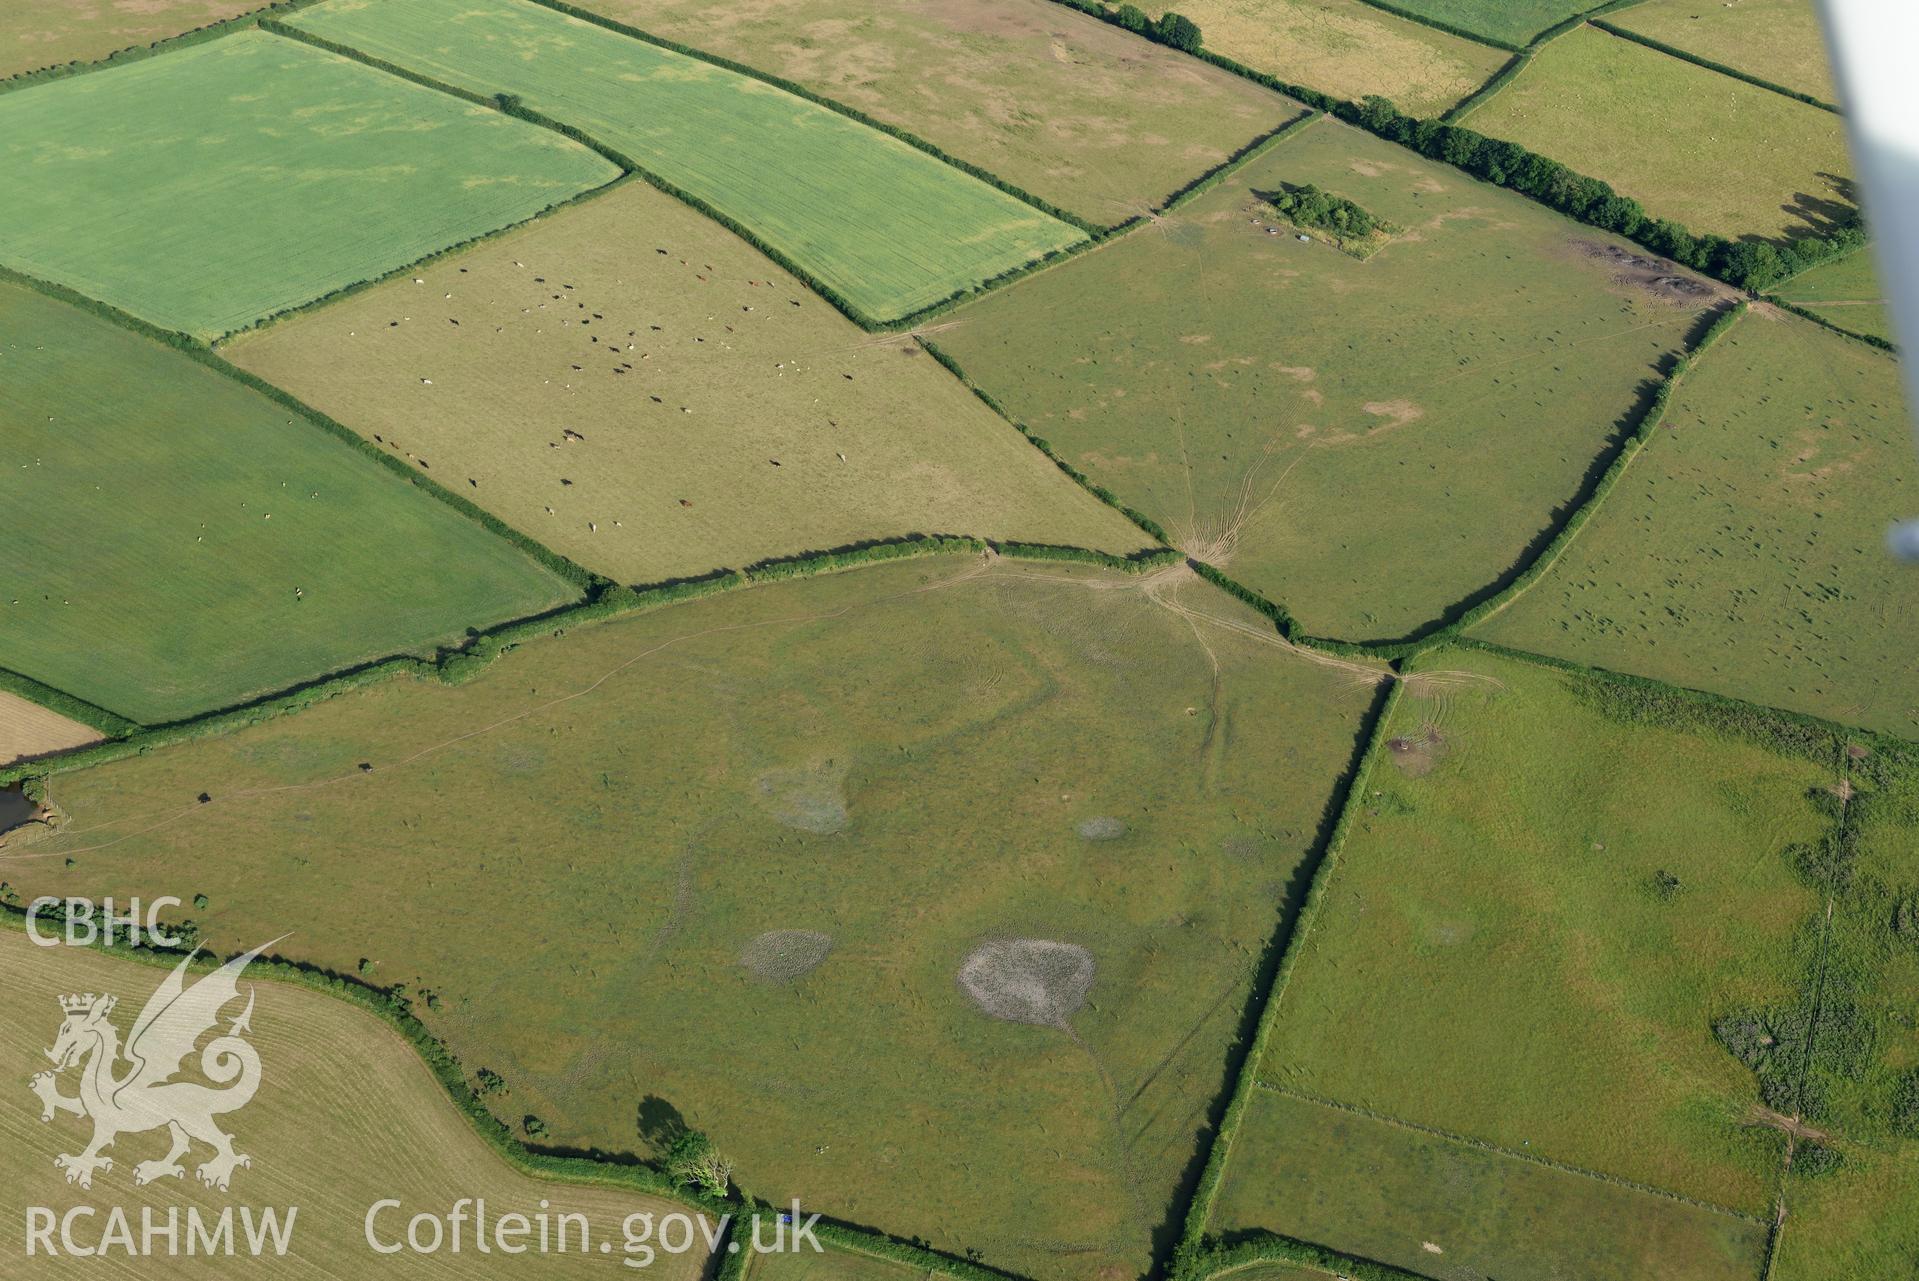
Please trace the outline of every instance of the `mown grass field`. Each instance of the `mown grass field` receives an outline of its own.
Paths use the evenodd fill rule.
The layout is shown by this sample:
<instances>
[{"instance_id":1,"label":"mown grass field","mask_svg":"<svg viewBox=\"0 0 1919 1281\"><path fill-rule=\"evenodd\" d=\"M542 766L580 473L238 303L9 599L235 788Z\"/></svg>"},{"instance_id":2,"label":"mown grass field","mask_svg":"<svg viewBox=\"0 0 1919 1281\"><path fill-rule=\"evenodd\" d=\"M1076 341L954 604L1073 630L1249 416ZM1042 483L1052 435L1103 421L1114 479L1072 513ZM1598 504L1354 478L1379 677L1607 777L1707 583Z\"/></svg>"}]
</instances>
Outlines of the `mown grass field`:
<instances>
[{"instance_id":1,"label":"mown grass field","mask_svg":"<svg viewBox=\"0 0 1919 1281\"><path fill-rule=\"evenodd\" d=\"M1222 1233L1268 1230L1434 1277L1496 1277L1527 1281L1576 1276L1588 1281L1748 1281L1758 1273L1767 1242L1764 1224L1316 1103L1261 1089L1246 1114L1211 1225Z\"/></svg>"},{"instance_id":2,"label":"mown grass field","mask_svg":"<svg viewBox=\"0 0 1919 1281\"><path fill-rule=\"evenodd\" d=\"M1829 103L1837 103L1837 91L1816 9L1811 0L1742 0L1738 3L1700 3L1696 0L1651 0L1605 16L1608 23Z\"/></svg>"},{"instance_id":3,"label":"mown grass field","mask_svg":"<svg viewBox=\"0 0 1919 1281\"><path fill-rule=\"evenodd\" d=\"M410 262L445 246L523 219L618 175L609 161L558 135L301 44L252 30L159 57L0 95L0 262L117 306L160 326L211 338Z\"/></svg>"},{"instance_id":4,"label":"mown grass field","mask_svg":"<svg viewBox=\"0 0 1919 1281\"><path fill-rule=\"evenodd\" d=\"M1779 1132L1752 1123L1753 1075L1714 1039L1716 1018L1789 999L1799 978L1805 926L1820 901L1795 875L1789 848L1820 837L1828 823L1808 794L1836 781L1835 768L1702 731L1631 722L1611 714L1577 678L1474 651L1450 650L1421 662L1422 670L1460 673L1427 697L1409 690L1385 730L1389 741L1298 955L1259 1076L1276 1085L1762 1216L1770 1206L1783 1146Z\"/></svg>"},{"instance_id":5,"label":"mown grass field","mask_svg":"<svg viewBox=\"0 0 1919 1281\"><path fill-rule=\"evenodd\" d=\"M1112 225L1142 212L1298 111L1297 105L1228 73L1046 0L920 0L851 9L839 0L594 0L579 7L784 78L901 128L1097 225Z\"/></svg>"},{"instance_id":6,"label":"mown grass field","mask_svg":"<svg viewBox=\"0 0 1919 1281\"><path fill-rule=\"evenodd\" d=\"M1773 238L1823 232L1852 217L1852 174L1841 117L1591 27L1582 27L1545 45L1517 77L1466 118L1471 129L1533 148L1640 201L1653 217L1676 219L1698 233Z\"/></svg>"},{"instance_id":7,"label":"mown grass field","mask_svg":"<svg viewBox=\"0 0 1919 1281\"><path fill-rule=\"evenodd\" d=\"M1712 288L1628 253L1616 242L1343 125L1321 120L1306 127L1162 221L959 311L933 341L1071 463L1165 526L1180 547L1285 605L1309 632L1355 640L1397 637L1427 625L1509 572L1633 416L1648 385L1717 295ZM1366 261L1268 227L1259 193L1310 182L1409 230Z\"/></svg>"},{"instance_id":8,"label":"mown grass field","mask_svg":"<svg viewBox=\"0 0 1919 1281\"><path fill-rule=\"evenodd\" d=\"M643 184L631 183L494 242L235 343L226 353L567 556L620 581L646 584L790 554L917 532L965 534L1132 552L1151 540L1122 516L1090 496L907 338L871 338L746 244L695 211Z\"/></svg>"},{"instance_id":9,"label":"mown grass field","mask_svg":"<svg viewBox=\"0 0 1919 1281\"><path fill-rule=\"evenodd\" d=\"M1473 93L1504 65L1510 54L1374 8L1362 0L1183 0L1174 7L1201 25L1206 48L1287 81L1355 101L1372 94L1386 95L1405 112L1421 116L1439 116Z\"/></svg>"},{"instance_id":10,"label":"mown grass field","mask_svg":"<svg viewBox=\"0 0 1919 1281\"><path fill-rule=\"evenodd\" d=\"M661 1099L737 1157L741 1186L1044 1278L1143 1272L1195 1157L1262 950L1273 935L1372 700L1374 671L1289 654L1260 622L1180 570L1145 579L1055 566L945 556L754 588L529 644L468 684L389 683L238 734L49 780L72 826L0 863L19 892L207 893L211 906L191 915L226 939L297 927L292 955L435 996L421 1014L466 1062L503 1075L502 1117L540 1116L555 1143L648 1152L635 1114ZM976 948L1015 938L1084 947L1096 969L1085 1006L1052 1025L1000 1021L981 1012L958 979ZM785 983L743 968L771 930L825 934L824 962Z\"/></svg>"},{"instance_id":11,"label":"mown grass field","mask_svg":"<svg viewBox=\"0 0 1919 1281\"><path fill-rule=\"evenodd\" d=\"M0 691L0 765L7 765L26 758L43 756L94 742L103 737L99 732L10 692Z\"/></svg>"},{"instance_id":12,"label":"mown grass field","mask_svg":"<svg viewBox=\"0 0 1919 1281\"><path fill-rule=\"evenodd\" d=\"M230 1258L169 1259L164 1236L154 1239L158 1259L132 1259L117 1248L99 1258L46 1257L11 1265L20 1276L128 1275L168 1267L218 1279L273 1275L307 1279L353 1276L446 1277L476 1266L472 1222L466 1223L462 1254L374 1256L366 1243L364 1220L374 1201L397 1197L405 1212L385 1211L377 1222L384 1241L403 1236L408 1216L426 1210L443 1217L459 1198L485 1198L489 1216L520 1214L579 1212L592 1224L591 1253L558 1251L514 1256L512 1272L538 1278L601 1278L621 1273L623 1219L634 1213L672 1214L681 1207L651 1195L530 1178L511 1169L473 1132L411 1046L372 1015L317 992L246 972L241 986L255 995L249 1040L260 1056L262 1085L246 1107L218 1118L253 1165L234 1171L230 1193L207 1190L192 1172L211 1150L196 1143L183 1178L135 1185L134 1165L166 1155L166 1132L123 1133L110 1150L114 1169L96 1174L91 1191L66 1184L53 1156L82 1150L92 1124L64 1113L45 1125L25 1081L49 1065L41 1051L53 1044L63 1018L59 998L72 992L114 993L120 1000L112 1020L124 1035L168 970L83 949L35 947L15 924L0 929L0 961L8 980L0 1005L0 1066L12 1095L0 1109L0 1135L10 1156L0 1183L1 1241L14 1259L24 1259L27 1206L46 1207L59 1216L75 1206L97 1206L96 1215L75 1220L79 1245L95 1245L105 1230L108 1207L122 1207L139 1242L142 1209L150 1208L163 1227L170 1211L180 1215L179 1252L185 1256L189 1208L209 1226L233 1206L238 1253ZM247 1256L238 1208L299 1208L285 1258ZM644 1274L685 1281L701 1277L705 1251L659 1255ZM264 940L222 937L221 950L242 950ZM62 1095L77 1093L77 1069L57 1081ZM597 1252L600 1240L611 1240L612 1258ZM195 1055L183 1079L198 1080ZM235 1001L221 1027L242 1009Z\"/></svg>"},{"instance_id":13,"label":"mown grass field","mask_svg":"<svg viewBox=\"0 0 1919 1281\"><path fill-rule=\"evenodd\" d=\"M1768 292L1817 314L1842 329L1897 342L1884 286L1869 248L1802 273Z\"/></svg>"},{"instance_id":14,"label":"mown grass field","mask_svg":"<svg viewBox=\"0 0 1919 1281\"><path fill-rule=\"evenodd\" d=\"M1678 387L1663 426L1548 574L1474 632L1500 643L1901 734L1919 735L1919 678L1910 661L1911 579L1884 552L1884 529L1892 514L1919 505L1919 481L1897 365L1883 352L1763 306L1743 318Z\"/></svg>"},{"instance_id":15,"label":"mown grass field","mask_svg":"<svg viewBox=\"0 0 1919 1281\"><path fill-rule=\"evenodd\" d=\"M124 49L160 40L264 6L265 0L121 0L12 0L0 14L0 78L74 61L87 62Z\"/></svg>"},{"instance_id":16,"label":"mown grass field","mask_svg":"<svg viewBox=\"0 0 1919 1281\"><path fill-rule=\"evenodd\" d=\"M163 346L23 287L0 284L0 417L15 463L0 473L0 541L9 551L0 579L0 665L144 723L166 721L241 702L369 659L458 641L466 629L542 611L574 598L576 590L507 542L258 394Z\"/></svg>"},{"instance_id":17,"label":"mown grass field","mask_svg":"<svg viewBox=\"0 0 1919 1281\"><path fill-rule=\"evenodd\" d=\"M1596 6L1596 0L1393 0L1393 7L1509 44L1524 46L1546 30L1567 18Z\"/></svg>"},{"instance_id":18,"label":"mown grass field","mask_svg":"<svg viewBox=\"0 0 1919 1281\"><path fill-rule=\"evenodd\" d=\"M507 92L524 97L526 105L585 131L736 220L876 320L898 318L1086 238L1083 232L892 137L745 76L520 0L331 0L292 17L299 28L455 85L483 93Z\"/></svg>"}]
</instances>

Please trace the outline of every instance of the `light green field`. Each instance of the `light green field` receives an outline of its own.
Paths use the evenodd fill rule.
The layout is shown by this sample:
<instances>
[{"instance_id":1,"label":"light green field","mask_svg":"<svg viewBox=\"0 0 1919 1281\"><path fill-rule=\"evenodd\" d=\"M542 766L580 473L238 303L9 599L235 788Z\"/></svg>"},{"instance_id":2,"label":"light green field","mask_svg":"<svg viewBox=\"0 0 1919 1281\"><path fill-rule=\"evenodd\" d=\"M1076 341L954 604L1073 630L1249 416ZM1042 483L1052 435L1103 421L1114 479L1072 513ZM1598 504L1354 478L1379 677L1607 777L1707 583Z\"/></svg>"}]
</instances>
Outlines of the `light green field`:
<instances>
[{"instance_id":1,"label":"light green field","mask_svg":"<svg viewBox=\"0 0 1919 1281\"><path fill-rule=\"evenodd\" d=\"M1505 575L1558 519L1666 359L1718 295L1714 288L1626 254L1618 242L1343 125L1322 121L1308 126L1161 222L960 310L934 341L1067 460L1164 525L1180 547L1285 605L1309 632L1354 640L1397 637L1423 627ZM1409 230L1367 261L1266 228L1267 205L1255 193L1310 182Z\"/></svg>"},{"instance_id":2,"label":"light green field","mask_svg":"<svg viewBox=\"0 0 1919 1281\"><path fill-rule=\"evenodd\" d=\"M0 472L0 542L8 551L0 577L0 665L141 722L172 720L247 700L372 658L458 641L466 629L541 611L573 598L575 590L505 541L268 400L195 362L110 323L21 287L0 288L0 421L14 464Z\"/></svg>"},{"instance_id":3,"label":"light green field","mask_svg":"<svg viewBox=\"0 0 1919 1281\"><path fill-rule=\"evenodd\" d=\"M1517 46L1525 46L1547 29L1572 16L1595 7L1603 0L1392 0L1392 7Z\"/></svg>"},{"instance_id":4,"label":"light green field","mask_svg":"<svg viewBox=\"0 0 1919 1281\"><path fill-rule=\"evenodd\" d=\"M1812 269L1772 289L1768 292L1813 312L1842 329L1896 342L1884 285L1877 271L1870 247Z\"/></svg>"},{"instance_id":5,"label":"light green field","mask_svg":"<svg viewBox=\"0 0 1919 1281\"><path fill-rule=\"evenodd\" d=\"M1885 354L1769 307L1748 315L1700 360L1676 391L1664 424L1550 571L1474 633L1500 643L1906 735L1919 734L1919 674L1910 662L1912 578L1884 552L1884 529L1897 513L1919 507L1919 481L1896 363Z\"/></svg>"},{"instance_id":6,"label":"light green field","mask_svg":"<svg viewBox=\"0 0 1919 1281\"><path fill-rule=\"evenodd\" d=\"M1825 231L1853 215L1851 166L1840 116L1590 27L1582 27L1545 45L1517 77L1469 116L1465 123L1479 132L1530 147L1639 200L1653 217L1675 219L1699 233L1774 238Z\"/></svg>"},{"instance_id":7,"label":"light green field","mask_svg":"<svg viewBox=\"0 0 1919 1281\"><path fill-rule=\"evenodd\" d=\"M898 318L1086 238L1080 231L894 138L756 80L521 0L329 0L291 18L302 29L471 91L521 95L529 107L583 130L744 225L875 320Z\"/></svg>"},{"instance_id":8,"label":"light green field","mask_svg":"<svg viewBox=\"0 0 1919 1281\"><path fill-rule=\"evenodd\" d=\"M97 1207L74 1221L78 1245L100 1244L112 1206L127 1214L137 1244L145 1209L164 1227L170 1212L179 1215L179 1253L185 1255L190 1211L210 1227L231 1208L237 1253L229 1258L169 1258L164 1235L154 1237L154 1258L131 1258L117 1246L89 1259L61 1253L7 1265L15 1277L180 1275L221 1280L271 1275L309 1281L343 1277L441 1278L477 1274L471 1217L458 1255L374 1254L366 1243L364 1219L376 1200L398 1198L403 1210L382 1212L375 1225L384 1244L403 1237L412 1213L446 1214L459 1198L485 1198L489 1217L515 1213L582 1214L592 1229L587 1254L578 1250L578 1228L569 1230L569 1251L515 1255L510 1275L557 1279L600 1278L625 1274L623 1221L633 1213L672 1214L683 1208L652 1195L531 1178L510 1168L470 1127L412 1047L373 1015L305 987L261 979L257 966L242 975L242 998L251 989L254 1004L248 1040L259 1054L261 1086L247 1106L217 1118L252 1165L234 1171L229 1193L205 1188L193 1171L213 1150L196 1142L180 1178L135 1185L134 1166L166 1155L166 1132L123 1133L112 1145L113 1169L96 1173L90 1191L67 1184L53 1157L83 1150L92 1124L63 1112L44 1125L26 1080L49 1065L42 1051L53 1045L63 1019L60 998L68 993L111 993L120 1001L110 1020L123 1036L169 970L78 948L33 946L16 923L0 928L0 967L8 977L0 1007L0 1070L9 1084L0 1129L9 1156L0 1186L9 1255L24 1259L27 1207L43 1207L62 1217L74 1207ZM298 1207L285 1257L247 1255L240 1211ZM682 1255L658 1254L643 1276L698 1281L707 1252L698 1248ZM77 1095L79 1069L70 1069L55 1081L60 1095ZM221 938L222 951L241 951L262 939ZM183 1079L200 1080L193 1055ZM600 1240L612 1244L612 1258L597 1252ZM242 1009L236 999L221 1027Z\"/></svg>"},{"instance_id":9,"label":"light green field","mask_svg":"<svg viewBox=\"0 0 1919 1281\"><path fill-rule=\"evenodd\" d=\"M1360 0L1179 0L1175 8L1201 25L1205 48L1287 81L1354 101L1373 94L1387 96L1406 113L1438 117L1474 92L1507 62L1508 53L1376 9Z\"/></svg>"},{"instance_id":10,"label":"light green field","mask_svg":"<svg viewBox=\"0 0 1919 1281\"><path fill-rule=\"evenodd\" d=\"M264 6L265 0L94 0L11 0L0 12L0 78L73 61L87 62L124 49L172 37Z\"/></svg>"},{"instance_id":11,"label":"light green field","mask_svg":"<svg viewBox=\"0 0 1919 1281\"><path fill-rule=\"evenodd\" d=\"M397 267L448 245L518 221L618 175L613 166L590 150L552 133L300 44L254 30L157 57L0 96L0 262L123 308L155 324L211 338Z\"/></svg>"},{"instance_id":12,"label":"light green field","mask_svg":"<svg viewBox=\"0 0 1919 1281\"><path fill-rule=\"evenodd\" d=\"M420 1014L468 1064L504 1075L503 1118L542 1117L554 1143L646 1152L635 1113L654 1095L737 1157L739 1185L776 1203L796 1194L811 1208L1044 1279L1144 1272L1225 1075L1261 950L1274 933L1374 694L1366 669L1309 661L1279 647L1257 617L1179 569L1144 578L1049 565L945 556L757 587L527 645L466 685L403 681L340 697L247 731L49 780L72 828L0 862L18 891L208 894L195 919L227 939L297 928L292 955L436 997ZM1096 968L1088 1002L1062 1026L998 1021L977 1009L956 979L974 948L1012 938L1083 946ZM774 930L818 931L831 940L824 964L789 984L750 975L739 960L748 943Z\"/></svg>"},{"instance_id":13,"label":"light green field","mask_svg":"<svg viewBox=\"0 0 1919 1281\"><path fill-rule=\"evenodd\" d=\"M1514 1281L1550 1281L1569 1276L1588 1281L1748 1281L1758 1273L1767 1240L1764 1224L1262 1089L1254 1097L1235 1142L1212 1226L1227 1233L1264 1229L1433 1277L1497 1277Z\"/></svg>"},{"instance_id":14,"label":"light green field","mask_svg":"<svg viewBox=\"0 0 1919 1281\"><path fill-rule=\"evenodd\" d=\"M563 554L622 582L652 583L780 556L921 531L1134 551L1150 539L1076 484L907 338L872 339L724 228L644 184L632 183L479 248L233 344L228 356L416 465Z\"/></svg>"},{"instance_id":15,"label":"light green field","mask_svg":"<svg viewBox=\"0 0 1919 1281\"><path fill-rule=\"evenodd\" d=\"M1615 719L1576 678L1474 651L1450 650L1422 662L1422 671L1456 674L1400 699L1365 799L1299 953L1259 1075L1282 1087L1760 1215L1769 1208L1781 1158L1778 1132L1751 1124L1753 1075L1713 1038L1715 1018L1788 999L1798 979L1800 929L1819 901L1794 875L1787 847L1817 837L1827 826L1807 793L1834 780L1829 767L1711 734Z\"/></svg>"},{"instance_id":16,"label":"light green field","mask_svg":"<svg viewBox=\"0 0 1919 1281\"><path fill-rule=\"evenodd\" d=\"M1605 16L1607 22L1740 71L1834 104L1837 92L1813 0L1741 0L1737 3L1711 0L1651 0Z\"/></svg>"},{"instance_id":17,"label":"light green field","mask_svg":"<svg viewBox=\"0 0 1919 1281\"><path fill-rule=\"evenodd\" d=\"M579 7L784 78L928 140L949 153L1101 226L1118 223L1150 207L1299 110L1299 106L1239 77L1047 0L918 0L852 7L839 0L592 0Z\"/></svg>"}]
</instances>

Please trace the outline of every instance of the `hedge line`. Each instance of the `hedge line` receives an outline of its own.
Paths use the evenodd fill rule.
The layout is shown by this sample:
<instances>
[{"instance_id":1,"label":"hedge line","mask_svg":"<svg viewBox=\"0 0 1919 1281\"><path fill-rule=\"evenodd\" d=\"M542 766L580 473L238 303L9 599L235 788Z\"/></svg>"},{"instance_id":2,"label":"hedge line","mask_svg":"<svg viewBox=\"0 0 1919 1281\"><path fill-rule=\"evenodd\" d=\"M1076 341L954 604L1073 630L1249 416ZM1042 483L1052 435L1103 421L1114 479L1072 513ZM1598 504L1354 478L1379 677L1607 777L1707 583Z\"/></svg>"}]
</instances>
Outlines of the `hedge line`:
<instances>
[{"instance_id":1,"label":"hedge line","mask_svg":"<svg viewBox=\"0 0 1919 1281\"><path fill-rule=\"evenodd\" d=\"M265 396L283 408L378 463L515 546L556 575L585 591L607 581L527 536L462 495L408 466L404 461L273 384L232 364L192 335L162 328L127 312L56 283L0 266L0 280L16 283L83 310L182 353L201 364Z\"/></svg>"},{"instance_id":2,"label":"hedge line","mask_svg":"<svg viewBox=\"0 0 1919 1281\"><path fill-rule=\"evenodd\" d=\"M1213 1246L1194 1256L1190 1269L1181 1275L1182 1281L1201 1281L1263 1262L1280 1262L1300 1264L1355 1281L1432 1281L1426 1275L1358 1256L1349 1255L1307 1242L1273 1233L1267 1233L1256 1239L1225 1246Z\"/></svg>"},{"instance_id":3,"label":"hedge line","mask_svg":"<svg viewBox=\"0 0 1919 1281\"><path fill-rule=\"evenodd\" d=\"M1364 803L1369 783L1404 683L1394 679L1374 714L1369 740L1352 775L1351 782L1317 865L1313 868L1307 893L1285 942L1271 987L1267 989L1243 1063L1212 1143L1174 1253L1173 1275L1181 1281L1196 1281L1219 1269L1206 1266L1209 1253L1203 1246L1206 1228L1223 1180L1231 1146L1258 1083L1259 1066L1277 1022L1283 994L1320 906L1356 812Z\"/></svg>"},{"instance_id":4,"label":"hedge line","mask_svg":"<svg viewBox=\"0 0 1919 1281\"><path fill-rule=\"evenodd\" d=\"M1843 114L1837 106L1807 93L1801 92L1687 51L1650 37L1593 17L1587 19L1590 25L1609 34L1650 48L1725 76L1733 78L1836 114Z\"/></svg>"},{"instance_id":5,"label":"hedge line","mask_svg":"<svg viewBox=\"0 0 1919 1281\"><path fill-rule=\"evenodd\" d=\"M181 48L208 42L238 30L257 25L262 17L270 14L291 12L321 2L317 0L274 0L249 11L143 45L129 46L93 60L75 61L23 71L0 79L0 94L44 83L136 62Z\"/></svg>"},{"instance_id":6,"label":"hedge line","mask_svg":"<svg viewBox=\"0 0 1919 1281\"><path fill-rule=\"evenodd\" d=\"M1896 344L1877 335L1863 333L1848 329L1829 318L1793 302L1767 293L1763 298L1767 303L1819 325L1840 335L1863 343L1896 356L1900 350Z\"/></svg>"},{"instance_id":7,"label":"hedge line","mask_svg":"<svg viewBox=\"0 0 1919 1281\"><path fill-rule=\"evenodd\" d=\"M585 602L475 633L463 647L440 650L433 658L393 657L335 673L247 704L182 721L130 730L122 737L49 758L0 767L0 786L108 763L170 745L221 735L290 714L342 694L406 674L457 685L478 676L495 658L522 643L543 636L560 636L571 628L753 585L833 572L854 566L920 556L983 552L994 546L1010 559L1075 560L1135 572L1180 559L1173 549L1152 549L1127 558L1084 549L1012 542L994 545L973 536L914 535L762 561L751 566L648 587L606 586Z\"/></svg>"},{"instance_id":8,"label":"hedge line","mask_svg":"<svg viewBox=\"0 0 1919 1281\"><path fill-rule=\"evenodd\" d=\"M1163 527L1158 522L1126 505L1111 491L1093 481L1057 454L1047 440L1034 434L1024 423L1013 417L997 399L971 379L954 359L925 335L914 335L920 346L989 408L1012 426L1068 476L1088 492L1119 513L1160 543L1170 545L1171 541Z\"/></svg>"},{"instance_id":9,"label":"hedge line","mask_svg":"<svg viewBox=\"0 0 1919 1281\"><path fill-rule=\"evenodd\" d=\"M1503 608L1545 574L1614 488L1637 453L1649 441L1666 414L1673 391L1692 363L1744 314L1749 303L1740 299L1716 318L1691 348L1676 359L1672 369L1660 382L1648 406L1628 436L1622 442L1585 501L1572 511L1550 540L1503 590L1465 611L1454 621L1410 640L1362 647L1376 657L1403 657L1456 637ZM1309 636L1304 644L1323 643Z\"/></svg>"},{"instance_id":10,"label":"hedge line","mask_svg":"<svg viewBox=\"0 0 1919 1281\"><path fill-rule=\"evenodd\" d=\"M1442 115L1441 120L1449 124L1456 124L1513 80L1531 61L1533 53L1529 50L1516 53L1482 86Z\"/></svg>"},{"instance_id":11,"label":"hedge line","mask_svg":"<svg viewBox=\"0 0 1919 1281\"><path fill-rule=\"evenodd\" d=\"M1398 17L1475 43L1513 52L1520 52L1522 47L1505 40L1488 36L1434 17L1395 5L1386 0L1362 0L1368 5Z\"/></svg>"},{"instance_id":12,"label":"hedge line","mask_svg":"<svg viewBox=\"0 0 1919 1281\"><path fill-rule=\"evenodd\" d=\"M137 730L138 724L109 710L47 685L23 674L0 667L0 691L11 693L110 737L120 737Z\"/></svg>"},{"instance_id":13,"label":"hedge line","mask_svg":"<svg viewBox=\"0 0 1919 1281\"><path fill-rule=\"evenodd\" d=\"M1715 234L1696 235L1678 222L1651 217L1637 200L1617 194L1608 183L1584 175L1516 143L1495 139L1441 119L1423 119L1402 113L1386 98L1374 95L1357 104L1252 69L1228 57L1202 48L1193 55L1222 69L1289 96L1368 131L1493 184L1517 192L1585 224L1628 237L1652 251L1742 289L1759 290L1807 267L1863 245L1866 235L1859 225L1844 226L1830 235L1799 237L1783 247L1762 241L1733 241ZM1068 7L1113 21L1113 13L1091 0L1053 0Z\"/></svg>"},{"instance_id":14,"label":"hedge line","mask_svg":"<svg viewBox=\"0 0 1919 1281\"><path fill-rule=\"evenodd\" d=\"M1156 217L1173 212L1193 199L1216 186L1235 171L1263 154L1277 144L1312 123L1323 113L1309 108L1301 114L1262 135L1251 140L1221 162L1170 195L1153 211ZM1131 219L1121 228L1129 228L1142 219Z\"/></svg>"}]
</instances>

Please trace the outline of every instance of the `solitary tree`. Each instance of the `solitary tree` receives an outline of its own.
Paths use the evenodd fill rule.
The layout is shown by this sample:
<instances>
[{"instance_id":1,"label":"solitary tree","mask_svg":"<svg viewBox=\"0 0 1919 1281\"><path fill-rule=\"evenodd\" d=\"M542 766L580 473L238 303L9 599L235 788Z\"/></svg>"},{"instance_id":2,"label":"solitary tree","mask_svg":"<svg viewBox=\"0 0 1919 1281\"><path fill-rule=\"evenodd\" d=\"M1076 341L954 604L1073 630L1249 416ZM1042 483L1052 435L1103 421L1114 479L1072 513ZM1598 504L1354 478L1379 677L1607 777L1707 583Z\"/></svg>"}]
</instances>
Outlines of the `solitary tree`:
<instances>
[{"instance_id":1,"label":"solitary tree","mask_svg":"<svg viewBox=\"0 0 1919 1281\"><path fill-rule=\"evenodd\" d=\"M726 1196L734 1166L732 1159L721 1153L706 1135L696 1130L686 1129L674 1137L667 1151L666 1168L669 1175L681 1183L698 1188L716 1197Z\"/></svg>"}]
</instances>

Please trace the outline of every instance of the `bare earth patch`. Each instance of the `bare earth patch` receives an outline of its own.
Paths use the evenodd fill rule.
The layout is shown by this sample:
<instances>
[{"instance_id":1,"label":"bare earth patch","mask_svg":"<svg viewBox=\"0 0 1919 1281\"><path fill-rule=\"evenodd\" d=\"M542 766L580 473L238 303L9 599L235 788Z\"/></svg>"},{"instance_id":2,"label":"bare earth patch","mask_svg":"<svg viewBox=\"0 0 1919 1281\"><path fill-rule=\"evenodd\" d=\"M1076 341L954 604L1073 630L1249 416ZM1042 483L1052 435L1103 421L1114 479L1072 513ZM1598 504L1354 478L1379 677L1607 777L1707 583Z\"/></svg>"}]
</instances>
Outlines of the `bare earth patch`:
<instances>
[{"instance_id":1,"label":"bare earth patch","mask_svg":"<svg viewBox=\"0 0 1919 1281\"><path fill-rule=\"evenodd\" d=\"M1010 939L985 942L968 955L956 976L962 989L982 1011L994 1019L1067 1029L1069 1020L1083 1005L1094 981L1096 965L1090 951L1077 945L1048 939Z\"/></svg>"}]
</instances>

